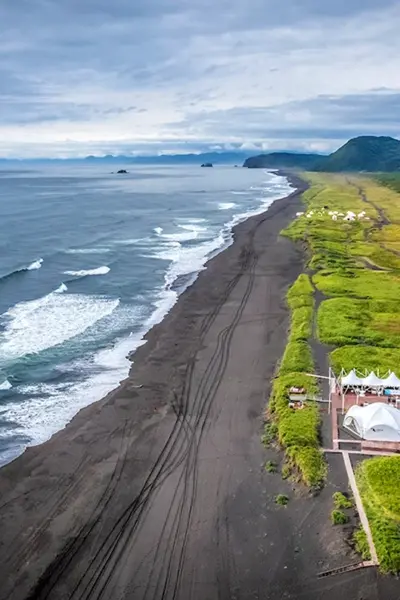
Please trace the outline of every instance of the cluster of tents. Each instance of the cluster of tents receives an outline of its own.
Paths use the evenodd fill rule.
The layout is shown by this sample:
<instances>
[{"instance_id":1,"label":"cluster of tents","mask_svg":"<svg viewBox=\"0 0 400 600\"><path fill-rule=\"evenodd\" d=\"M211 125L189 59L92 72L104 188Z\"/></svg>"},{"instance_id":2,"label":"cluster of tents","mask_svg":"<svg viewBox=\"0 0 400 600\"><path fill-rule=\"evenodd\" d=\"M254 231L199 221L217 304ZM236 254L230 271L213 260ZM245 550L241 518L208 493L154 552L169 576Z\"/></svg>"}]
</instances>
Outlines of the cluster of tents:
<instances>
[{"instance_id":1,"label":"cluster of tents","mask_svg":"<svg viewBox=\"0 0 400 600\"><path fill-rule=\"evenodd\" d=\"M351 431L364 440L400 443L400 411L397 407L397 401L395 406L386 402L374 402L363 406L355 405L350 408L346 414L343 423L344 427ZM359 377L353 368L348 374L342 374L339 380L341 387L342 394L350 389L359 394L365 395L368 391L379 395L400 396L400 380L394 372L389 372L386 377L379 377L372 371L368 375Z\"/></svg>"},{"instance_id":2,"label":"cluster of tents","mask_svg":"<svg viewBox=\"0 0 400 600\"><path fill-rule=\"evenodd\" d=\"M381 392L386 389L396 391L400 394L400 380L394 372L390 372L385 378L378 377L373 371L364 377L359 377L353 368L347 375L341 375L340 380L342 391L352 389L356 391L363 390L370 390L376 392Z\"/></svg>"}]
</instances>

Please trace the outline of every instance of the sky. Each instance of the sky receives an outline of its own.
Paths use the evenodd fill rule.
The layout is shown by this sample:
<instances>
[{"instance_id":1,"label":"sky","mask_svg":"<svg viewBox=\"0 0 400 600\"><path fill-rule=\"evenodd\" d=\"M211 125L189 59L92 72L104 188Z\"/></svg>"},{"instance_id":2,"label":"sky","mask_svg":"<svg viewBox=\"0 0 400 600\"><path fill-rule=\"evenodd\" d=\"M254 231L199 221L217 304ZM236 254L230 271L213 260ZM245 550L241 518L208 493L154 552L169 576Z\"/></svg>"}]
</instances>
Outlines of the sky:
<instances>
[{"instance_id":1,"label":"sky","mask_svg":"<svg viewBox=\"0 0 400 600\"><path fill-rule=\"evenodd\" d=\"M152 154L240 148L250 152L284 150L330 152L354 135L389 135L400 138L400 0L196 0L0 0L0 157L66 157L109 154Z\"/></svg>"}]
</instances>

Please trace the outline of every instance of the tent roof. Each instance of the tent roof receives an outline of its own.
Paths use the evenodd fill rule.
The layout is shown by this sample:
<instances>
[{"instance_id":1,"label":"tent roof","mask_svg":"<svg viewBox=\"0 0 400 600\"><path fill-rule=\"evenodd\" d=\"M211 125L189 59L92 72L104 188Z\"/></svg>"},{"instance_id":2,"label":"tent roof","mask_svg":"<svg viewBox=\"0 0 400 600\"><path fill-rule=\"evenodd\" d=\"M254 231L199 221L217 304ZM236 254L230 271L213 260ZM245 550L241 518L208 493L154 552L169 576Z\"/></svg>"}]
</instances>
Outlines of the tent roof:
<instances>
[{"instance_id":1,"label":"tent roof","mask_svg":"<svg viewBox=\"0 0 400 600\"><path fill-rule=\"evenodd\" d=\"M388 377L382 380L384 386L388 387L399 388L400 388L400 379L394 374L396 373L391 372Z\"/></svg>"},{"instance_id":2,"label":"tent roof","mask_svg":"<svg viewBox=\"0 0 400 600\"><path fill-rule=\"evenodd\" d=\"M380 386L384 385L383 380L376 376L376 375L373 371L366 377L361 380L363 385L373 387Z\"/></svg>"},{"instance_id":3,"label":"tent roof","mask_svg":"<svg viewBox=\"0 0 400 600\"><path fill-rule=\"evenodd\" d=\"M392 429L396 432L400 440L400 410L388 404L377 402L364 407L355 405L350 408L345 417L344 421L344 425L347 426L351 424L351 420L353 419L357 422L358 428L364 438L370 428L379 427L387 427Z\"/></svg>"},{"instance_id":4,"label":"tent roof","mask_svg":"<svg viewBox=\"0 0 400 600\"><path fill-rule=\"evenodd\" d=\"M341 384L345 386L358 385L362 385L362 379L359 378L356 374L354 369L353 369L345 376L341 378Z\"/></svg>"}]
</instances>

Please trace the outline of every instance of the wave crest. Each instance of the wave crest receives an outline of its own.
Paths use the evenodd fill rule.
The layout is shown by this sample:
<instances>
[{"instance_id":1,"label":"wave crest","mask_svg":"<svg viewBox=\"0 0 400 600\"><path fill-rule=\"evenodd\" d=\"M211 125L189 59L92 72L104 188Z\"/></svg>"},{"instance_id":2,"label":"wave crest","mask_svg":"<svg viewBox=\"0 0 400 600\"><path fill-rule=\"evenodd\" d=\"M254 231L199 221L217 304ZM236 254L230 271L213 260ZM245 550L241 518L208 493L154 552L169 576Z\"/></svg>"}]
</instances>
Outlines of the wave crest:
<instances>
[{"instance_id":1,"label":"wave crest","mask_svg":"<svg viewBox=\"0 0 400 600\"><path fill-rule=\"evenodd\" d=\"M83 270L73 271L65 271L64 274L71 276L79 277L92 276L101 275L105 275L109 273L110 271L110 267L106 266L102 266L94 269Z\"/></svg>"}]
</instances>

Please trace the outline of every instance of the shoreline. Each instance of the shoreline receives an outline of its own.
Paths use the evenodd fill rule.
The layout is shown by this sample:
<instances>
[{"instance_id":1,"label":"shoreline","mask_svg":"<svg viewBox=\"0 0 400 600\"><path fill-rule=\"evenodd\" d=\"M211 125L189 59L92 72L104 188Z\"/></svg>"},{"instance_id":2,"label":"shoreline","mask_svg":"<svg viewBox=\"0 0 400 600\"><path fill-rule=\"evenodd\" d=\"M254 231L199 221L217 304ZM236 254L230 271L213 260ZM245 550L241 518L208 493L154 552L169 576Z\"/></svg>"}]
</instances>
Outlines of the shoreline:
<instances>
[{"instance_id":1,"label":"shoreline","mask_svg":"<svg viewBox=\"0 0 400 600\"><path fill-rule=\"evenodd\" d=\"M283 510L275 507L274 494L291 490L290 482L266 476L263 466L268 454L260 443L262 416L276 364L286 344L289 311L285 302L285 291L303 269L303 252L279 234L299 210L304 184L291 175L291 185L302 186L285 198L276 201L263 213L250 218L233 228L234 243L211 259L163 320L145 335L146 344L136 350L128 378L101 400L81 410L66 427L42 445L33 447L0 470L0 559L4 567L0 576L0 600L60 600L65 598L144 599L206 600L259 597L274 600L282 597L295 598L307 589L307 600L318 600L324 584L315 578L317 572L332 565L336 559L321 533L326 530L325 508L331 501L328 491L317 499L301 497ZM342 576L343 591L353 598L355 588L349 576ZM336 599L337 591L325 591L326 600ZM293 549L302 546L300 555Z\"/></svg>"}]
</instances>

